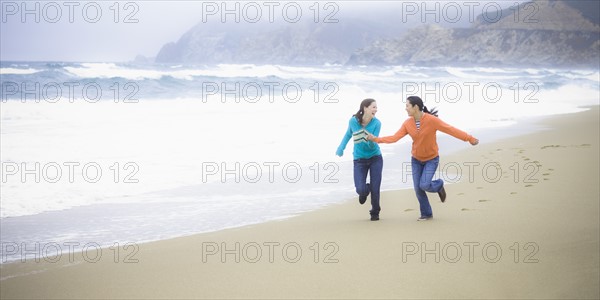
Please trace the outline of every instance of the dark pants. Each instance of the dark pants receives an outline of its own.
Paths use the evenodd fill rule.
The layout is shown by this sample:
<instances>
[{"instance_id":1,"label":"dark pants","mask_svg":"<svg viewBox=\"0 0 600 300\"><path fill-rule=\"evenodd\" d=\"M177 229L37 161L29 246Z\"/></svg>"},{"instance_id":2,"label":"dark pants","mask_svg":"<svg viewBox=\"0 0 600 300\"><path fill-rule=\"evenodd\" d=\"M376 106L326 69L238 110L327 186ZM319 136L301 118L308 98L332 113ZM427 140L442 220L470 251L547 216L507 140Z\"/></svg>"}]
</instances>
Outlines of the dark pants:
<instances>
[{"instance_id":1,"label":"dark pants","mask_svg":"<svg viewBox=\"0 0 600 300\"><path fill-rule=\"evenodd\" d=\"M372 207L370 211L371 215L379 216L380 206L380 189L382 177L383 160L381 155L377 155L367 159L360 159L354 160L354 182L357 193L361 196L367 196L370 192L371 196L371 203ZM366 185L367 173L370 173L370 182L369 186Z\"/></svg>"},{"instance_id":2,"label":"dark pants","mask_svg":"<svg viewBox=\"0 0 600 300\"><path fill-rule=\"evenodd\" d=\"M437 193L442 188L444 183L442 179L432 180L439 164L439 156L427 161L420 161L412 157L411 163L414 188L420 207L421 217L429 217L433 216L431 207L426 192Z\"/></svg>"}]
</instances>

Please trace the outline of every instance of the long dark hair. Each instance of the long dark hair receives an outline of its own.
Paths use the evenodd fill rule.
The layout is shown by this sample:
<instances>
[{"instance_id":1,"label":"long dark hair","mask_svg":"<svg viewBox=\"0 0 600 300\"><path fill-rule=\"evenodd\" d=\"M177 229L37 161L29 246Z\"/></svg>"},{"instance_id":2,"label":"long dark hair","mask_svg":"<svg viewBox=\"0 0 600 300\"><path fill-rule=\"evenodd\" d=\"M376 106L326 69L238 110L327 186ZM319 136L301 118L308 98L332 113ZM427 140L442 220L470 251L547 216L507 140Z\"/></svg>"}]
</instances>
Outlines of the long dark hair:
<instances>
[{"instance_id":1,"label":"long dark hair","mask_svg":"<svg viewBox=\"0 0 600 300\"><path fill-rule=\"evenodd\" d=\"M358 112L353 116L358 120L359 124L363 125L362 124L364 112L364 108L370 106L373 102L377 101L376 100L369 98L365 99L361 102Z\"/></svg>"},{"instance_id":2,"label":"long dark hair","mask_svg":"<svg viewBox=\"0 0 600 300\"><path fill-rule=\"evenodd\" d=\"M434 108L430 111L423 103L422 99L420 97L416 96L409 96L407 99L412 106L417 105L419 108L419 110L432 115L438 117L438 111Z\"/></svg>"}]
</instances>

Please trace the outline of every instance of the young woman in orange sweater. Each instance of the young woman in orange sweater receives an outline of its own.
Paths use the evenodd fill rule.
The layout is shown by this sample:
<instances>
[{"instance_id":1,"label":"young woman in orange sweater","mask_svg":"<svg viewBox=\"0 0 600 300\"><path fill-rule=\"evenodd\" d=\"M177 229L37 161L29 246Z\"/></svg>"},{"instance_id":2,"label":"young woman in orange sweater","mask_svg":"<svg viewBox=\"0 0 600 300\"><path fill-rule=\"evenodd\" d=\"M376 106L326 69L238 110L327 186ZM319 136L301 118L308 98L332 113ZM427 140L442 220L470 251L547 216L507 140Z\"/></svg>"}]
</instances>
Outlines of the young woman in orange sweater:
<instances>
[{"instance_id":1,"label":"young woman in orange sweater","mask_svg":"<svg viewBox=\"0 0 600 300\"><path fill-rule=\"evenodd\" d=\"M395 143L407 134L410 135L413 141L412 146L412 158L411 162L413 182L416 195L420 205L421 217L417 220L421 221L430 220L433 216L432 210L426 192L438 193L442 202L445 202L446 194L443 179L432 180L438 166L439 162L438 146L436 140L436 133L438 130L464 141L468 141L472 145L477 145L479 141L474 137L444 122L437 117L437 111L430 112L424 104L421 98L416 96L411 96L407 98L406 111L409 117L394 135L380 138L370 135L366 139L380 143Z\"/></svg>"}]
</instances>

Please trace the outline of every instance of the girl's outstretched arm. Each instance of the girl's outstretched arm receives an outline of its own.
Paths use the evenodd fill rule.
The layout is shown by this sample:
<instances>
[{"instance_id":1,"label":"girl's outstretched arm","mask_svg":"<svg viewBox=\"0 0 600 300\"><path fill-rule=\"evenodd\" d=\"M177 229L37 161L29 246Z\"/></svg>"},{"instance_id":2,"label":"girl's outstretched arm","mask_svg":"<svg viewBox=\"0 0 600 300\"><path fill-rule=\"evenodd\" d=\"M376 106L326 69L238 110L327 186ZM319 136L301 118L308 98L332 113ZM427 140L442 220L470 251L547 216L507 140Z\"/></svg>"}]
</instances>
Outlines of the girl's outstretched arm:
<instances>
[{"instance_id":1,"label":"girl's outstretched arm","mask_svg":"<svg viewBox=\"0 0 600 300\"><path fill-rule=\"evenodd\" d=\"M478 144L478 139L461 130L454 127L446 123L440 119L438 118L431 118L435 120L436 124L436 129L454 137L461 140L470 142L473 146Z\"/></svg>"},{"instance_id":2,"label":"girl's outstretched arm","mask_svg":"<svg viewBox=\"0 0 600 300\"><path fill-rule=\"evenodd\" d=\"M341 157L348 142L351 138L352 136L352 132L350 124L349 124L348 128L338 148L336 152L336 155Z\"/></svg>"},{"instance_id":3,"label":"girl's outstretched arm","mask_svg":"<svg viewBox=\"0 0 600 300\"><path fill-rule=\"evenodd\" d=\"M407 135L408 133L404 124L403 124L399 130L393 135L392 136L380 137L375 137L371 135L367 139L377 142L375 143L394 143L401 139L403 137Z\"/></svg>"}]
</instances>

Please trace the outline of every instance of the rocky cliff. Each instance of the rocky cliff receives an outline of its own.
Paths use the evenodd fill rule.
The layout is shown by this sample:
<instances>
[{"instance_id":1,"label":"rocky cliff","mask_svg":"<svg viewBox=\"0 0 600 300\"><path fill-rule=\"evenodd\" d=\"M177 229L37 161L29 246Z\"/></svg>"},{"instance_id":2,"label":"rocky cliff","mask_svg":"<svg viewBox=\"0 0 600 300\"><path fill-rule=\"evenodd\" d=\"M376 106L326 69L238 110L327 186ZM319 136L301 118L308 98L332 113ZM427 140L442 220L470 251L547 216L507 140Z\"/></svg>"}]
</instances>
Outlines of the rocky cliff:
<instances>
[{"instance_id":1,"label":"rocky cliff","mask_svg":"<svg viewBox=\"0 0 600 300\"><path fill-rule=\"evenodd\" d=\"M331 23L275 24L268 27L262 26L244 26L239 24L211 26L200 24L193 28L181 37L179 41L163 46L156 58L156 62L183 63L201 63L205 64L226 63L282 64L295 65L310 65L328 63L344 64L355 50L369 45L378 38L392 35L389 30L384 30L381 25L360 21L355 22ZM375 32L387 32L384 34L372 34Z\"/></svg>"},{"instance_id":2,"label":"rocky cliff","mask_svg":"<svg viewBox=\"0 0 600 300\"><path fill-rule=\"evenodd\" d=\"M265 25L247 24L218 24L214 26L199 24L187 32L177 42L164 45L155 59L158 63L198 63L202 64L237 63L303 65L317 65L328 63L359 65L461 65L598 68L600 59L600 1L566 1L537 0L502 10L500 19L491 19L481 14L469 28L449 28L436 25L425 25L406 31L399 22L378 23L359 19L345 19L339 23L269 24Z\"/></svg>"},{"instance_id":3,"label":"rocky cliff","mask_svg":"<svg viewBox=\"0 0 600 300\"><path fill-rule=\"evenodd\" d=\"M502 18L498 20L489 17L479 16L476 23L470 28L445 29L435 25L424 26L404 33L399 39L380 39L369 46L352 53L348 63L366 65L378 64L455 65L503 66L520 67L561 67L598 68L600 61L600 27L598 23L599 10L597 1L574 2L560 1L533 1L502 11Z\"/></svg>"}]
</instances>

